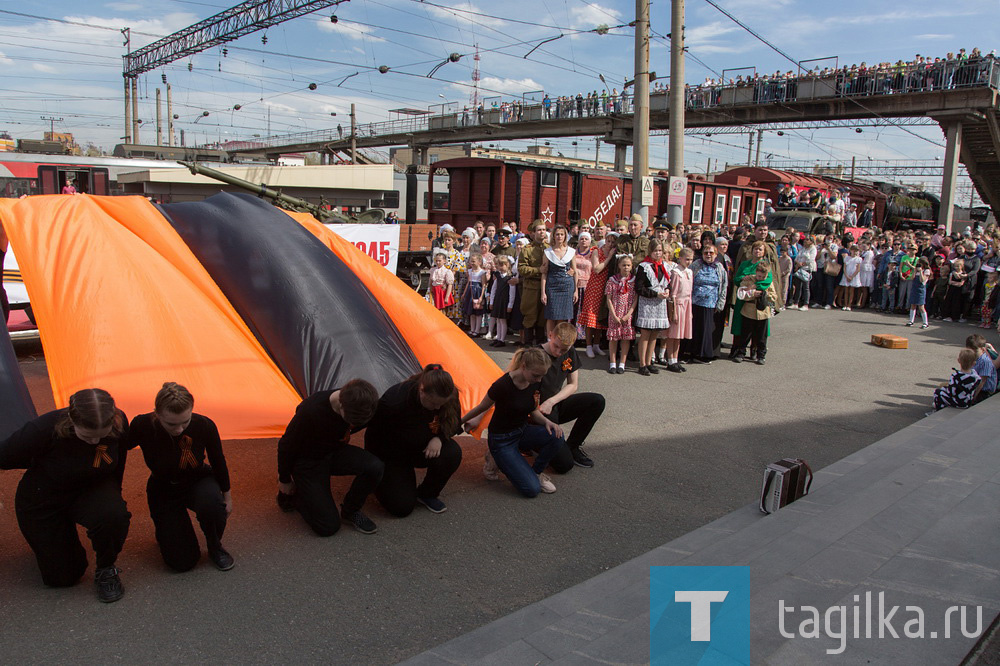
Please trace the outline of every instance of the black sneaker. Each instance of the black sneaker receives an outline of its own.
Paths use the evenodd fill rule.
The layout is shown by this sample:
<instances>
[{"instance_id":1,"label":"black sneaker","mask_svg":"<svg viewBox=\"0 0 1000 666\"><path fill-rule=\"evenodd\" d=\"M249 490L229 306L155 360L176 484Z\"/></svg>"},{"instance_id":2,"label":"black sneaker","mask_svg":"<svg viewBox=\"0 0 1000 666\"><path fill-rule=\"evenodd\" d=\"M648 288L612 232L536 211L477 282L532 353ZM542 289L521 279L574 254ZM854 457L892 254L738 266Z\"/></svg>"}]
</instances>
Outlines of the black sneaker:
<instances>
[{"instance_id":1,"label":"black sneaker","mask_svg":"<svg viewBox=\"0 0 1000 666\"><path fill-rule=\"evenodd\" d=\"M656 365L650 364L651 365L647 366L648 371L652 374L657 374L659 373L659 369L654 366Z\"/></svg>"},{"instance_id":2,"label":"black sneaker","mask_svg":"<svg viewBox=\"0 0 1000 666\"><path fill-rule=\"evenodd\" d=\"M579 447L570 449L575 465L586 468L592 468L594 464L593 460Z\"/></svg>"},{"instance_id":3,"label":"black sneaker","mask_svg":"<svg viewBox=\"0 0 1000 666\"><path fill-rule=\"evenodd\" d=\"M639 371L638 369L638 374L642 376L650 376L650 372L647 366L640 366Z\"/></svg>"},{"instance_id":4,"label":"black sneaker","mask_svg":"<svg viewBox=\"0 0 1000 666\"><path fill-rule=\"evenodd\" d=\"M761 365L761 366L765 364L765 361L764 357L758 357L755 361L757 365Z\"/></svg>"},{"instance_id":5,"label":"black sneaker","mask_svg":"<svg viewBox=\"0 0 1000 666\"><path fill-rule=\"evenodd\" d=\"M117 601L123 597L125 591L119 577L120 570L114 566L95 570L95 582L97 589L97 594L100 601L106 603L111 603Z\"/></svg>"},{"instance_id":6,"label":"black sneaker","mask_svg":"<svg viewBox=\"0 0 1000 666\"><path fill-rule=\"evenodd\" d=\"M295 503L294 496L279 491L276 498L277 503L280 509L284 512L291 512L295 511Z\"/></svg>"},{"instance_id":7,"label":"black sneaker","mask_svg":"<svg viewBox=\"0 0 1000 666\"><path fill-rule=\"evenodd\" d=\"M216 549L209 549L209 557L215 566L221 571L230 571L235 565L235 560L225 549L220 546Z\"/></svg>"},{"instance_id":8,"label":"black sneaker","mask_svg":"<svg viewBox=\"0 0 1000 666\"><path fill-rule=\"evenodd\" d=\"M744 361L744 357L741 355L735 355L731 357L731 359L734 363L741 363Z\"/></svg>"},{"instance_id":9,"label":"black sneaker","mask_svg":"<svg viewBox=\"0 0 1000 666\"><path fill-rule=\"evenodd\" d=\"M685 371L678 363L672 363L667 366L667 368L670 372L681 373Z\"/></svg>"},{"instance_id":10,"label":"black sneaker","mask_svg":"<svg viewBox=\"0 0 1000 666\"><path fill-rule=\"evenodd\" d=\"M377 531L377 527L374 522L361 511L359 510L349 516L342 513L342 519L346 522L350 524L358 531L365 534L372 534Z\"/></svg>"},{"instance_id":11,"label":"black sneaker","mask_svg":"<svg viewBox=\"0 0 1000 666\"><path fill-rule=\"evenodd\" d=\"M444 502L437 498L422 498L418 496L415 501L424 506L433 513L439 514L447 511L447 507Z\"/></svg>"},{"instance_id":12,"label":"black sneaker","mask_svg":"<svg viewBox=\"0 0 1000 666\"><path fill-rule=\"evenodd\" d=\"M654 358L654 363L665 367L669 364L666 358Z\"/></svg>"}]
</instances>

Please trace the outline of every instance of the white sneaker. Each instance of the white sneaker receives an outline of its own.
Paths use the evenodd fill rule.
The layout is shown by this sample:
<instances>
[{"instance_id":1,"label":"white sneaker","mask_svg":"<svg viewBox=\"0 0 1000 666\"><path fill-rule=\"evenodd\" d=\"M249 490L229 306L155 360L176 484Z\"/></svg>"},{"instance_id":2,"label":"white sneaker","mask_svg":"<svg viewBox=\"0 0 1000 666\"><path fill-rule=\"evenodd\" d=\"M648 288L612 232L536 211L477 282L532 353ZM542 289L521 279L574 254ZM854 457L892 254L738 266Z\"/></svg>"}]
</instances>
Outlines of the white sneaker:
<instances>
[{"instance_id":1,"label":"white sneaker","mask_svg":"<svg viewBox=\"0 0 1000 666\"><path fill-rule=\"evenodd\" d=\"M592 345L588 345L586 348L586 353L587 357L592 359L596 356Z\"/></svg>"},{"instance_id":2,"label":"white sneaker","mask_svg":"<svg viewBox=\"0 0 1000 666\"><path fill-rule=\"evenodd\" d=\"M845 311L851 311L851 307L850 306L846 306L842 309Z\"/></svg>"},{"instance_id":3,"label":"white sneaker","mask_svg":"<svg viewBox=\"0 0 1000 666\"><path fill-rule=\"evenodd\" d=\"M596 354L602 356L606 356L607 354L608 353L598 346L594 346L594 350Z\"/></svg>"},{"instance_id":4,"label":"white sneaker","mask_svg":"<svg viewBox=\"0 0 1000 666\"><path fill-rule=\"evenodd\" d=\"M494 336L492 334L488 333L483 336L484 341L485 340L493 340L494 338Z\"/></svg>"},{"instance_id":5,"label":"white sneaker","mask_svg":"<svg viewBox=\"0 0 1000 666\"><path fill-rule=\"evenodd\" d=\"M539 473L538 478L541 492L549 494L556 492L556 487L548 475L544 473Z\"/></svg>"},{"instance_id":6,"label":"white sneaker","mask_svg":"<svg viewBox=\"0 0 1000 666\"><path fill-rule=\"evenodd\" d=\"M829 305L825 305L823 309L828 310L832 309L833 308Z\"/></svg>"},{"instance_id":7,"label":"white sneaker","mask_svg":"<svg viewBox=\"0 0 1000 666\"><path fill-rule=\"evenodd\" d=\"M966 323L968 320L965 318L959 318L958 321L958 323Z\"/></svg>"},{"instance_id":8,"label":"white sneaker","mask_svg":"<svg viewBox=\"0 0 1000 666\"><path fill-rule=\"evenodd\" d=\"M801 311L809 311L809 309L810 309L808 305L804 305L798 308Z\"/></svg>"},{"instance_id":9,"label":"white sneaker","mask_svg":"<svg viewBox=\"0 0 1000 666\"><path fill-rule=\"evenodd\" d=\"M483 472L486 479L490 481L500 481L501 479L499 469L489 451L487 451L485 455L485 462L483 468Z\"/></svg>"}]
</instances>

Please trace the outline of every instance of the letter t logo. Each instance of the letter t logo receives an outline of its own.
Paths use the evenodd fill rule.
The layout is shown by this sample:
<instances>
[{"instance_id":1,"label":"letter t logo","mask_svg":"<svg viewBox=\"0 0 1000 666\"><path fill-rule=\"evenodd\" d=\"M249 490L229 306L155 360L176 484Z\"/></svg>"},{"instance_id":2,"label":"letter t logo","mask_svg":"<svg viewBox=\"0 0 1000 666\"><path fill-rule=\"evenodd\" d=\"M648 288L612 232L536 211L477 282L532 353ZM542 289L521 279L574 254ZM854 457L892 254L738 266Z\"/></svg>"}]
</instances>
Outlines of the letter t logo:
<instances>
[{"instance_id":1,"label":"letter t logo","mask_svg":"<svg viewBox=\"0 0 1000 666\"><path fill-rule=\"evenodd\" d=\"M675 591L674 597L676 602L686 602L691 604L691 641L706 642L711 641L711 602L723 602L728 595L729 591Z\"/></svg>"}]
</instances>

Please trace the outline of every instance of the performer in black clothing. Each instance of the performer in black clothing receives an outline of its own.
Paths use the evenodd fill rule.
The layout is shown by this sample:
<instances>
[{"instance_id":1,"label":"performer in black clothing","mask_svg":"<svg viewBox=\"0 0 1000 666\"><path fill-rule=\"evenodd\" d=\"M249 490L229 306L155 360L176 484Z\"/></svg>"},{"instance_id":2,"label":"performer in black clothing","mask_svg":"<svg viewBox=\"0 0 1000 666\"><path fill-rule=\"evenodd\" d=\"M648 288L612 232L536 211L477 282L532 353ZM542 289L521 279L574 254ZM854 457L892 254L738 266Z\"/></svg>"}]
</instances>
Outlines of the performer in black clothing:
<instances>
[{"instance_id":1,"label":"performer in black clothing","mask_svg":"<svg viewBox=\"0 0 1000 666\"><path fill-rule=\"evenodd\" d=\"M551 468L558 473L565 474L575 466L593 468L593 460L583 451L582 446L605 409L605 397L597 393L579 392L578 372L580 365L576 350L573 346L578 335L574 325L564 322L559 324L549 333L547 342L540 346L551 358L551 365L541 381L541 401L539 411L553 422L561 425L575 420L572 430L550 463Z\"/></svg>"},{"instance_id":2,"label":"performer in black clothing","mask_svg":"<svg viewBox=\"0 0 1000 666\"><path fill-rule=\"evenodd\" d=\"M374 494L386 510L400 518L410 514L418 502L434 513L442 513L448 508L439 498L440 493L461 462L462 450L453 438L459 429L460 403L452 377L438 364L430 364L420 373L388 389L381 398L374 416L365 433L365 449L379 457L385 465L384 476ZM426 476L418 487L414 468L427 468Z\"/></svg>"},{"instance_id":3,"label":"performer in black clothing","mask_svg":"<svg viewBox=\"0 0 1000 666\"><path fill-rule=\"evenodd\" d=\"M99 600L112 603L123 597L124 591L115 562L127 536L131 516L121 495L121 486L127 454L128 421L107 392L100 389L85 389L72 394L67 408L47 413L28 423L0 444L0 469L26 469L15 494L15 510L20 530L35 554L44 584L54 587L68 587L77 583L87 568L86 553L77 535L77 524L85 526L96 555L95 581Z\"/></svg>"},{"instance_id":4,"label":"performer in black clothing","mask_svg":"<svg viewBox=\"0 0 1000 666\"><path fill-rule=\"evenodd\" d=\"M363 428L373 416L379 399L376 389L369 382L355 378L339 389L318 392L303 400L278 443L279 505L285 511L298 510L315 533L321 536L331 536L339 530L341 519L351 523L358 531L368 534L376 532L376 524L361 511L366 498L377 487L383 476L384 465L374 454L349 444L351 434ZM339 515L331 492L330 476L354 475L355 479L345 497Z\"/></svg>"},{"instance_id":5,"label":"performer in black clothing","mask_svg":"<svg viewBox=\"0 0 1000 666\"><path fill-rule=\"evenodd\" d=\"M201 553L188 511L194 512L205 535L209 557L218 569L226 571L234 567L234 559L222 546L221 541L232 506L229 474L217 427L208 417L193 413L194 399L186 388L173 382L166 382L155 397L154 412L134 417L129 428L129 448L140 447L151 474L147 483L146 493L157 541L165 563L178 572L190 571L197 563ZM205 464L206 453L210 464Z\"/></svg>"}]
</instances>

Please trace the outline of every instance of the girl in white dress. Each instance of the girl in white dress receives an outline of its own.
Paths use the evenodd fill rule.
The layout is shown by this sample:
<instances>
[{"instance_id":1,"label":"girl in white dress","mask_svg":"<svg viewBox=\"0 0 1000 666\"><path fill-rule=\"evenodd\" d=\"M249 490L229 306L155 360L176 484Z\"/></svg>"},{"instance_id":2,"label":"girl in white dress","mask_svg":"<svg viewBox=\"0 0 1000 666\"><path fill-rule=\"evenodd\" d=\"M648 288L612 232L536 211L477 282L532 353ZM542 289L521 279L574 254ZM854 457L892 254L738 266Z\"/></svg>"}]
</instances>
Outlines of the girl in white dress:
<instances>
[{"instance_id":1,"label":"girl in white dress","mask_svg":"<svg viewBox=\"0 0 1000 666\"><path fill-rule=\"evenodd\" d=\"M860 255L860 249L858 245L851 245L849 251L849 255L845 257L840 286L845 288L844 302L848 305L843 306L843 310L850 311L855 298L856 290L861 287L861 266L863 261Z\"/></svg>"},{"instance_id":2,"label":"girl in white dress","mask_svg":"<svg viewBox=\"0 0 1000 666\"><path fill-rule=\"evenodd\" d=\"M858 298L856 306L864 308L867 304L872 290L874 286L875 274L875 253L868 242L862 241L860 244L862 262L861 269L861 288L858 293Z\"/></svg>"}]
</instances>

